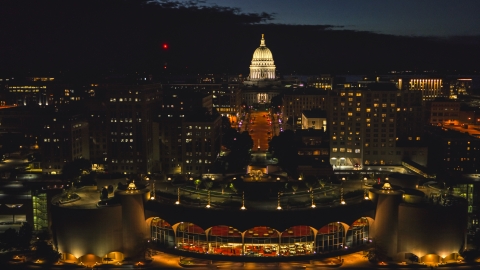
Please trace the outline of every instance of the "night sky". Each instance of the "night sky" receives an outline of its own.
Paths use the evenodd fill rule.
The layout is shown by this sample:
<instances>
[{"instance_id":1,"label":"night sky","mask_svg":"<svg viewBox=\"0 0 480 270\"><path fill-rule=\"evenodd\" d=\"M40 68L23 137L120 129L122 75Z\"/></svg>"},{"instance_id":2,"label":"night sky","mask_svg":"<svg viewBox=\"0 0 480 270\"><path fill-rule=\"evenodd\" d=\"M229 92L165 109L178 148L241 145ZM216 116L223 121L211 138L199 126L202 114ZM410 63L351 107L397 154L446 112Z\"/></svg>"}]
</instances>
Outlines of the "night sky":
<instances>
[{"instance_id":1,"label":"night sky","mask_svg":"<svg viewBox=\"0 0 480 270\"><path fill-rule=\"evenodd\" d=\"M442 36L471 35L480 35L480 4L478 0L417 0L411 1L389 0L376 1L370 0L252 0L207 0L205 5L212 5L236 7L247 13L255 13L266 12L275 14L274 23L291 24L324 25L342 26L347 29L366 31L371 31L379 33L399 35Z\"/></svg>"},{"instance_id":2,"label":"night sky","mask_svg":"<svg viewBox=\"0 0 480 270\"><path fill-rule=\"evenodd\" d=\"M42 74L53 72L80 74L129 73L133 72L194 74L203 73L247 74L253 52L259 46L261 34L265 34L267 47L271 49L279 74L358 73L380 73L395 70L411 70L416 71L433 70L449 73L477 73L480 60L480 15L478 1L310 1L306 0L288 1L276 0L208 1L195 4L185 4L181 1L161 1L155 4L148 0L52 0L48 1L26 0L4 0L0 7L0 75L16 72ZM168 44L168 49L163 49L163 44Z\"/></svg>"}]
</instances>

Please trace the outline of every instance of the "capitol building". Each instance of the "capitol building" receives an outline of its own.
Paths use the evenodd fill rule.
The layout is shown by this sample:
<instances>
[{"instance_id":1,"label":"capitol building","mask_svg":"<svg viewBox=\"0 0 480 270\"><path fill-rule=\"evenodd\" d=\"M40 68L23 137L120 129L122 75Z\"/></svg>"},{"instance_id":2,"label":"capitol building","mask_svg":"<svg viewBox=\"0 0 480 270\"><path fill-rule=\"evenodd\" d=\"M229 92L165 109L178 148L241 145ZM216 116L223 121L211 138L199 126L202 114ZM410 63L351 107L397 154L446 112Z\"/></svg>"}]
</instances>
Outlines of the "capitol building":
<instances>
[{"instance_id":1,"label":"capitol building","mask_svg":"<svg viewBox=\"0 0 480 270\"><path fill-rule=\"evenodd\" d=\"M244 81L244 85L261 87L274 86L274 85L279 86L281 82L277 80L276 73L276 67L274 63L273 55L270 49L266 46L264 34L263 34L260 42L260 46L254 51L250 67L250 73L246 80Z\"/></svg>"},{"instance_id":2,"label":"capitol building","mask_svg":"<svg viewBox=\"0 0 480 270\"><path fill-rule=\"evenodd\" d=\"M250 67L250 74L243 83L245 87L242 91L242 99L248 106L265 106L270 102L271 98L281 93L278 91L281 87L281 82L276 75L276 68L271 50L266 46L264 34L262 36L259 47L254 51Z\"/></svg>"}]
</instances>

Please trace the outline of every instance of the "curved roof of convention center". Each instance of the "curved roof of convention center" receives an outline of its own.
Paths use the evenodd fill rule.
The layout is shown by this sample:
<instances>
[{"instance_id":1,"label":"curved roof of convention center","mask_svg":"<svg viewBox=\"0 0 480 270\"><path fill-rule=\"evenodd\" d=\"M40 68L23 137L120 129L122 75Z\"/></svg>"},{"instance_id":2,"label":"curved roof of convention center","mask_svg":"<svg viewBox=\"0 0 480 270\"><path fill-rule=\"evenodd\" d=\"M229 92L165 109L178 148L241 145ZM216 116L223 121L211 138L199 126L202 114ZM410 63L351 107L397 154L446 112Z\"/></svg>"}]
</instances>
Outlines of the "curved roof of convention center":
<instances>
[{"instance_id":1,"label":"curved roof of convention center","mask_svg":"<svg viewBox=\"0 0 480 270\"><path fill-rule=\"evenodd\" d=\"M328 207L322 207L302 209L286 210L247 210L204 208L163 203L152 199L145 204L146 218L154 217L158 217L172 224L183 222L191 222L203 228L207 228L218 225L222 225L233 226L240 230L246 230L258 226L266 226L280 230L284 230L297 225L306 225L316 228L320 228L329 223L334 222L342 222L349 225L360 218L365 217L374 218L375 210L375 204L370 201L363 201L359 203Z\"/></svg>"}]
</instances>

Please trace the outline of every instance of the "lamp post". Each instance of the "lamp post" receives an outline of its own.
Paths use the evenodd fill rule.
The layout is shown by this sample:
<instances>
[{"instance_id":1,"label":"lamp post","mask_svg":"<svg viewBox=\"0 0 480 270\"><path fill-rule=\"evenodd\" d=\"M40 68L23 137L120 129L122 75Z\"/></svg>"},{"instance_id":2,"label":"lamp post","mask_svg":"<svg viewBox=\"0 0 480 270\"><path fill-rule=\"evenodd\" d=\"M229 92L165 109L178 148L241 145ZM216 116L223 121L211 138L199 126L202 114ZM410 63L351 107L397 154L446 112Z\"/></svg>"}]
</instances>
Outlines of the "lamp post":
<instances>
[{"instance_id":1,"label":"lamp post","mask_svg":"<svg viewBox=\"0 0 480 270\"><path fill-rule=\"evenodd\" d=\"M280 204L280 192L278 192L278 194L277 199L278 197L277 202L277 210L282 210L282 208Z\"/></svg>"},{"instance_id":2,"label":"lamp post","mask_svg":"<svg viewBox=\"0 0 480 270\"><path fill-rule=\"evenodd\" d=\"M210 202L210 190L208 190L208 199L207 203L206 208L210 208L211 207Z\"/></svg>"},{"instance_id":3,"label":"lamp post","mask_svg":"<svg viewBox=\"0 0 480 270\"><path fill-rule=\"evenodd\" d=\"M240 209L242 210L246 210L246 208L244 204L244 191L242 191L242 205Z\"/></svg>"},{"instance_id":4,"label":"lamp post","mask_svg":"<svg viewBox=\"0 0 480 270\"><path fill-rule=\"evenodd\" d=\"M180 203L180 189L178 186L177 191L177 201L174 203L177 205L181 204Z\"/></svg>"},{"instance_id":5,"label":"lamp post","mask_svg":"<svg viewBox=\"0 0 480 270\"><path fill-rule=\"evenodd\" d=\"M314 202L314 191L312 188L311 197L311 208L315 208L316 206Z\"/></svg>"},{"instance_id":6,"label":"lamp post","mask_svg":"<svg viewBox=\"0 0 480 270\"><path fill-rule=\"evenodd\" d=\"M340 192L340 203L343 205L347 204L346 203L343 197L343 184L342 184Z\"/></svg>"},{"instance_id":7,"label":"lamp post","mask_svg":"<svg viewBox=\"0 0 480 270\"><path fill-rule=\"evenodd\" d=\"M369 198L366 186L367 184L367 177L364 177L363 180L361 188L362 189L364 190L364 199L366 200L370 199Z\"/></svg>"},{"instance_id":8,"label":"lamp post","mask_svg":"<svg viewBox=\"0 0 480 270\"><path fill-rule=\"evenodd\" d=\"M152 184L152 189L153 193L151 195L150 199L153 200L155 199L155 179L153 179Z\"/></svg>"}]
</instances>

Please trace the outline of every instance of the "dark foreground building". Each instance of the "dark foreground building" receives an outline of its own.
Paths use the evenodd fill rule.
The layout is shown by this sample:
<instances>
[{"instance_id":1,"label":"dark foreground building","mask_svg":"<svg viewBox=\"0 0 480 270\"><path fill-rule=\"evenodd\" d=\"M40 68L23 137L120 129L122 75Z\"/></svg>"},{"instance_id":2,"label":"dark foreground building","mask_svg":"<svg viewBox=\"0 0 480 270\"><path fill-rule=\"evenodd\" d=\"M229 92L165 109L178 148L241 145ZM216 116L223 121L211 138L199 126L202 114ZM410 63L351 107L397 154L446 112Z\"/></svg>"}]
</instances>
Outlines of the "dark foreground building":
<instances>
[{"instance_id":1,"label":"dark foreground building","mask_svg":"<svg viewBox=\"0 0 480 270\"><path fill-rule=\"evenodd\" d=\"M148 189L138 184L119 187L108 200L99 201L99 193L96 188L84 188L77 191L79 198L71 200L61 196L53 199L52 212L54 240L64 260L75 262L92 262L119 261L138 256L148 241L162 247L198 253L219 255L281 258L285 256L316 256L353 248L366 248L372 241L391 259L401 261L416 255L421 262L439 262L457 259L458 252L464 248L467 214L464 200L456 197L443 196L428 200L420 190L392 185L388 182L370 188L365 199L322 205L280 210L245 210L229 207L181 204L169 199L151 196ZM263 203L276 203L278 198L266 199ZM402 181L390 180L396 184Z\"/></svg>"}]
</instances>

